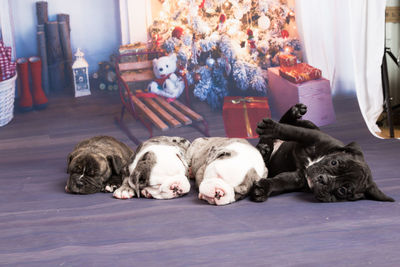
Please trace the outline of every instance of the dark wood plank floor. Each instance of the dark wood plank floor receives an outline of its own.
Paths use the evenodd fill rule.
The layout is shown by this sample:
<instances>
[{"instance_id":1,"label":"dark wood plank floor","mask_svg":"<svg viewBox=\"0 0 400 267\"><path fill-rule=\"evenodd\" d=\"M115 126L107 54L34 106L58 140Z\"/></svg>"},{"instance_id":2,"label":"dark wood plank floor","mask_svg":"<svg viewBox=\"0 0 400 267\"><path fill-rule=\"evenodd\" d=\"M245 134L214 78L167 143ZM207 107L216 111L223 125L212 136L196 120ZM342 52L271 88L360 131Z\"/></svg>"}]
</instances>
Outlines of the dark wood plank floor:
<instances>
[{"instance_id":1,"label":"dark wood plank floor","mask_svg":"<svg viewBox=\"0 0 400 267\"><path fill-rule=\"evenodd\" d=\"M92 96L75 99L64 95L51 97L49 107L45 110L21 114L17 113L10 124L0 129L0 266L109 266L113 264L121 266L190 266L197 265L242 266L250 264L257 266L398 266L400 259L400 204L365 201L338 203L316 203L312 196L304 193L292 193L274 197L263 203L254 203L246 199L225 207L214 207L197 200L195 189L183 198L167 201L136 199L123 201L114 199L110 194L99 194L84 196L66 194L63 189L67 178L66 170L66 157L76 143L85 138L102 134L111 135L134 147L133 143L115 126L113 119L119 112L119 99L116 93L94 92ZM369 133L358 110L356 98L335 98L337 122L321 129L346 142L357 141L364 150L366 159L370 165L377 184L389 195L400 201L400 144L398 140L379 140ZM221 112L212 112L205 103L195 103L195 109L208 119L212 136L225 136ZM191 140L202 135L190 127L184 127L165 132L155 131L155 135L179 135ZM141 125L129 119L128 124L142 141L147 138L147 133Z\"/></svg>"}]
</instances>

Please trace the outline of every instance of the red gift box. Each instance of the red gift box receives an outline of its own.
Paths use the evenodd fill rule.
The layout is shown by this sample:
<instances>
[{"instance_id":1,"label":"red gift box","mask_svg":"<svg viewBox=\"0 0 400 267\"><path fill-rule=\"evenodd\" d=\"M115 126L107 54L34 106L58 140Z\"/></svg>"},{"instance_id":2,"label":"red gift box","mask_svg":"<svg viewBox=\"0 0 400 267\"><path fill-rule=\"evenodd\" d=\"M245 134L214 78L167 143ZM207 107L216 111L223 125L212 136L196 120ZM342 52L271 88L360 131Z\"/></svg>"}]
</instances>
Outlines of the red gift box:
<instances>
[{"instance_id":1,"label":"red gift box","mask_svg":"<svg viewBox=\"0 0 400 267\"><path fill-rule=\"evenodd\" d=\"M224 98L223 111L223 117L226 135L227 137L236 138L258 138L256 131L257 125L262 119L267 117L270 118L271 114L267 97L248 97L228 96Z\"/></svg>"},{"instance_id":2,"label":"red gift box","mask_svg":"<svg viewBox=\"0 0 400 267\"><path fill-rule=\"evenodd\" d=\"M289 54L282 54L277 58L279 58L279 62L280 66L284 67L288 67L293 66L297 64L297 57L293 55Z\"/></svg>"},{"instance_id":3,"label":"red gift box","mask_svg":"<svg viewBox=\"0 0 400 267\"><path fill-rule=\"evenodd\" d=\"M320 70L309 65L305 63L300 63L296 65L289 67L281 67L279 70L280 76L294 83L300 83L311 80L315 80L321 78L322 74L321 70Z\"/></svg>"}]
</instances>

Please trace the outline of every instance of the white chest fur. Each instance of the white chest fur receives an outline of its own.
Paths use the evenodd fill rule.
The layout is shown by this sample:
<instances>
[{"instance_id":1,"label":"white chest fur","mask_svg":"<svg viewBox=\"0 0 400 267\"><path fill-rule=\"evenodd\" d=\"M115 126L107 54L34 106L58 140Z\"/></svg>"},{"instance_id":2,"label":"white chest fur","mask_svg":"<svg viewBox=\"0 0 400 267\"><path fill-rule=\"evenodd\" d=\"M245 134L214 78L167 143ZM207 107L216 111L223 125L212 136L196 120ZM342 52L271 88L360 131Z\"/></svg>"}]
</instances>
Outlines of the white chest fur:
<instances>
[{"instance_id":1,"label":"white chest fur","mask_svg":"<svg viewBox=\"0 0 400 267\"><path fill-rule=\"evenodd\" d=\"M246 175L251 168L254 168L258 175L261 177L265 174L266 170L263 159L259 151L250 145L248 145L241 143L232 143L226 147L227 149L235 152L235 156L216 160L211 163L206 167L204 175L204 179L215 178L219 178L223 179L226 183L233 187L239 185L243 182Z\"/></svg>"}]
</instances>

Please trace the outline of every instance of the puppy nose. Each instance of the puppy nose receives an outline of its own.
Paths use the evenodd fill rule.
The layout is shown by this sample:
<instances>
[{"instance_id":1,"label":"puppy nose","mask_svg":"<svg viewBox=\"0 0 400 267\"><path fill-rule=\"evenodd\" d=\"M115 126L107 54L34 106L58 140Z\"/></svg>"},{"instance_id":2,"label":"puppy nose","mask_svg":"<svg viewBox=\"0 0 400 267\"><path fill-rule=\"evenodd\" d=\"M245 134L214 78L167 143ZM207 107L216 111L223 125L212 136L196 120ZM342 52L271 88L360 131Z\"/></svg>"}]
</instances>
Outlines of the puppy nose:
<instances>
[{"instance_id":1,"label":"puppy nose","mask_svg":"<svg viewBox=\"0 0 400 267\"><path fill-rule=\"evenodd\" d=\"M160 73L162 70L163 72L163 68L159 68Z\"/></svg>"},{"instance_id":2,"label":"puppy nose","mask_svg":"<svg viewBox=\"0 0 400 267\"><path fill-rule=\"evenodd\" d=\"M77 187L81 187L85 184L80 180L78 180L76 183Z\"/></svg>"},{"instance_id":3,"label":"puppy nose","mask_svg":"<svg viewBox=\"0 0 400 267\"><path fill-rule=\"evenodd\" d=\"M326 176L322 175L320 175L317 177L317 181L322 184L325 185L327 184L327 180Z\"/></svg>"}]
</instances>

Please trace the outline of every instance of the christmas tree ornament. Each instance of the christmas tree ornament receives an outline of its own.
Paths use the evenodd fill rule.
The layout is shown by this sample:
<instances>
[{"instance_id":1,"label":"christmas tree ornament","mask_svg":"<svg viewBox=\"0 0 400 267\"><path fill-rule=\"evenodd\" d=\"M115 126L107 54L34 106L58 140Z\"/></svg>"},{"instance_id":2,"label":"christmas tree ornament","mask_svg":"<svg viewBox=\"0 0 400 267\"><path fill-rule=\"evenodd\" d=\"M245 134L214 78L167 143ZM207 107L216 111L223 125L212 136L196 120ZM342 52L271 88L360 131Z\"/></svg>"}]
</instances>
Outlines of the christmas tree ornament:
<instances>
[{"instance_id":1,"label":"christmas tree ornament","mask_svg":"<svg viewBox=\"0 0 400 267\"><path fill-rule=\"evenodd\" d=\"M282 30L281 33L281 37L284 38L288 38L289 36L289 32L286 30Z\"/></svg>"},{"instance_id":2,"label":"christmas tree ornament","mask_svg":"<svg viewBox=\"0 0 400 267\"><path fill-rule=\"evenodd\" d=\"M194 75L194 79L195 83L197 83L201 80L201 76L200 73L195 73Z\"/></svg>"},{"instance_id":3,"label":"christmas tree ornament","mask_svg":"<svg viewBox=\"0 0 400 267\"><path fill-rule=\"evenodd\" d=\"M206 64L209 68L212 68L214 66L215 62L215 61L212 57L209 57L208 59L207 57Z\"/></svg>"},{"instance_id":4,"label":"christmas tree ornament","mask_svg":"<svg viewBox=\"0 0 400 267\"><path fill-rule=\"evenodd\" d=\"M220 33L221 32L225 30L225 26L226 16L225 14L220 14L219 19L219 23L217 27L217 29Z\"/></svg>"},{"instance_id":5,"label":"christmas tree ornament","mask_svg":"<svg viewBox=\"0 0 400 267\"><path fill-rule=\"evenodd\" d=\"M268 30L269 26L270 28L271 23L270 19L266 16L263 13L258 20L258 27L262 30Z\"/></svg>"},{"instance_id":6,"label":"christmas tree ornament","mask_svg":"<svg viewBox=\"0 0 400 267\"><path fill-rule=\"evenodd\" d=\"M199 5L199 9L203 9L205 5L206 0L202 0L201 4Z\"/></svg>"},{"instance_id":7,"label":"christmas tree ornament","mask_svg":"<svg viewBox=\"0 0 400 267\"><path fill-rule=\"evenodd\" d=\"M250 29L248 29L247 32L248 38L248 42L251 52L255 52L254 51L256 48L254 35L252 30Z\"/></svg>"},{"instance_id":8,"label":"christmas tree ornament","mask_svg":"<svg viewBox=\"0 0 400 267\"><path fill-rule=\"evenodd\" d=\"M178 26L176 26L172 32L172 37L174 37L178 39L181 39L182 36L184 31L183 28L182 28Z\"/></svg>"}]
</instances>

